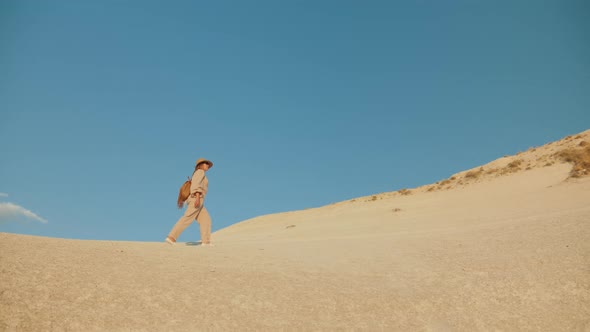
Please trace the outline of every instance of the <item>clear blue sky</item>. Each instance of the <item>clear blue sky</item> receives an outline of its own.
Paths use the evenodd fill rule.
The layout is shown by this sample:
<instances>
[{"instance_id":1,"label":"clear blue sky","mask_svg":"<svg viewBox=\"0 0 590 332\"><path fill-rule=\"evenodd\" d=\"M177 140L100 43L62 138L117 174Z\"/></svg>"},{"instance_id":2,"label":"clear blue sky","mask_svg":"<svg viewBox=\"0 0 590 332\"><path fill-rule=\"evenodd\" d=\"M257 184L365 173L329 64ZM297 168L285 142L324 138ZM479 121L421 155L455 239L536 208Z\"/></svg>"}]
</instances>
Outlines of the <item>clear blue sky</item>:
<instances>
[{"instance_id":1,"label":"clear blue sky","mask_svg":"<svg viewBox=\"0 0 590 332\"><path fill-rule=\"evenodd\" d=\"M207 157L216 164L208 174L210 185L206 203L216 230L255 216L320 206L356 197L427 184L472 167L590 128L590 1L522 1L341 1L1 1L0 5L0 231L68 238L153 241L162 241L182 212L174 206L179 186L192 172L196 158ZM178 240L193 241L199 238L198 226L192 225Z\"/></svg>"}]
</instances>

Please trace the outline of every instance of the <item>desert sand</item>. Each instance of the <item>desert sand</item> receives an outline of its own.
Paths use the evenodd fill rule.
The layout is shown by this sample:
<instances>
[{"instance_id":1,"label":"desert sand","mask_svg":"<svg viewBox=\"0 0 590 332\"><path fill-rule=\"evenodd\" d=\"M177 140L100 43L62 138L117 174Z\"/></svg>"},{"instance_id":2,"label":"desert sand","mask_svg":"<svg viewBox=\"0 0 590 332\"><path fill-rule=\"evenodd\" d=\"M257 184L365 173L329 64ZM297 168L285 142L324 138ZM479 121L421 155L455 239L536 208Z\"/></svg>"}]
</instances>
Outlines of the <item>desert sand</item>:
<instances>
[{"instance_id":1,"label":"desert sand","mask_svg":"<svg viewBox=\"0 0 590 332\"><path fill-rule=\"evenodd\" d=\"M411 189L362 197L318 208L268 215L241 222L212 234L215 247L202 247L194 243L182 243L172 246L162 243L72 240L0 233L0 331L200 331L223 330L269 331L321 331L344 330L393 331L590 331L590 179L583 163L568 162L558 153L571 149L582 151L590 140L590 130L559 141L499 159L481 167L463 171L437 183Z\"/></svg>"}]
</instances>

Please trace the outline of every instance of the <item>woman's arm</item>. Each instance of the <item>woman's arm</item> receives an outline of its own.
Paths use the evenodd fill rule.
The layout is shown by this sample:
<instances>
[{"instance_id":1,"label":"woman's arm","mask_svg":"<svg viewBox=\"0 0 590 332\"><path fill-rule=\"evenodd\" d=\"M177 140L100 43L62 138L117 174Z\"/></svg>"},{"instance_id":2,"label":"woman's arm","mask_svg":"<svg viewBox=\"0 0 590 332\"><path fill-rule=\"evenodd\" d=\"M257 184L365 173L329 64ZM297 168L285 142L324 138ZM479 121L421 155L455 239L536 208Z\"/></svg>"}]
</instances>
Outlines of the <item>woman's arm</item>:
<instances>
[{"instance_id":1,"label":"woman's arm","mask_svg":"<svg viewBox=\"0 0 590 332\"><path fill-rule=\"evenodd\" d=\"M191 195L192 195L196 198L195 201L194 206L197 207L201 204L202 195L205 190L204 186L203 185L205 177L205 173L203 169L198 169L193 175L191 182Z\"/></svg>"}]
</instances>

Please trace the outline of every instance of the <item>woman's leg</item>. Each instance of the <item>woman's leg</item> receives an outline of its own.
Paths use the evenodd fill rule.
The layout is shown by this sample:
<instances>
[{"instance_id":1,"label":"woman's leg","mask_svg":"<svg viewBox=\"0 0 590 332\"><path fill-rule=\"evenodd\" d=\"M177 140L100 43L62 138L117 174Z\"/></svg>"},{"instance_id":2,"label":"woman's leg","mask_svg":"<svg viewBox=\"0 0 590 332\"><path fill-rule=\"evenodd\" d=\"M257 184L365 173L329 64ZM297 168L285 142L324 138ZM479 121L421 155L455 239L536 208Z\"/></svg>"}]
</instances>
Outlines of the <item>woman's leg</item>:
<instances>
[{"instance_id":1,"label":"woman's leg","mask_svg":"<svg viewBox=\"0 0 590 332\"><path fill-rule=\"evenodd\" d=\"M197 208L194 207L194 200L189 200L187 208L183 216L179 219L170 232L168 236L175 241L186 228L192 223L196 216L198 216L203 206L202 204Z\"/></svg>"},{"instance_id":2,"label":"woman's leg","mask_svg":"<svg viewBox=\"0 0 590 332\"><path fill-rule=\"evenodd\" d=\"M209 214L205 207L203 207L197 217L197 222L199 223L200 227L201 239L201 243L206 244L210 243L211 229L211 219Z\"/></svg>"}]
</instances>

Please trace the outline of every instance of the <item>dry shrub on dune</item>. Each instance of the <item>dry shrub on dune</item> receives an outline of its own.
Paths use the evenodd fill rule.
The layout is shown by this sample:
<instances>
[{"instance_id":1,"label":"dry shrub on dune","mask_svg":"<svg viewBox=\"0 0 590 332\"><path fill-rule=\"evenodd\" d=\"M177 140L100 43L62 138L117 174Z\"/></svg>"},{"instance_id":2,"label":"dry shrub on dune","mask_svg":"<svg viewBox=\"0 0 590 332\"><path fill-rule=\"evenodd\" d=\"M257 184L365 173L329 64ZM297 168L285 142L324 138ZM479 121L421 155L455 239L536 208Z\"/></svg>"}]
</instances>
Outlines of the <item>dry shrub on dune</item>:
<instances>
[{"instance_id":1,"label":"dry shrub on dune","mask_svg":"<svg viewBox=\"0 0 590 332\"><path fill-rule=\"evenodd\" d=\"M508 164L502 170L501 168L500 174L503 175L514 173L520 171L521 169L520 167L523 161L524 160L518 159L513 161Z\"/></svg>"},{"instance_id":2,"label":"dry shrub on dune","mask_svg":"<svg viewBox=\"0 0 590 332\"><path fill-rule=\"evenodd\" d=\"M439 183L439 187L442 187L451 183L451 180L450 179L446 179L444 180Z\"/></svg>"},{"instance_id":3,"label":"dry shrub on dune","mask_svg":"<svg viewBox=\"0 0 590 332\"><path fill-rule=\"evenodd\" d=\"M511 162L506 166L509 168L517 168L521 165L523 161L520 159L516 159L518 160L515 160Z\"/></svg>"},{"instance_id":4,"label":"dry shrub on dune","mask_svg":"<svg viewBox=\"0 0 590 332\"><path fill-rule=\"evenodd\" d=\"M486 174L492 174L498 172L498 169L494 168L490 169L489 168L486 172Z\"/></svg>"},{"instance_id":5,"label":"dry shrub on dune","mask_svg":"<svg viewBox=\"0 0 590 332\"><path fill-rule=\"evenodd\" d=\"M411 194L411 190L405 189L405 188L398 191L401 195L409 195Z\"/></svg>"},{"instance_id":6,"label":"dry shrub on dune","mask_svg":"<svg viewBox=\"0 0 590 332\"><path fill-rule=\"evenodd\" d=\"M590 175L590 146L586 146L585 148L580 149L570 148L557 153L557 156L562 160L569 163L573 164L573 167L570 173L570 177L580 177Z\"/></svg>"},{"instance_id":7,"label":"dry shrub on dune","mask_svg":"<svg viewBox=\"0 0 590 332\"><path fill-rule=\"evenodd\" d=\"M475 171L470 171L465 174L465 178L468 179L475 179L479 177L484 171L484 168L482 167Z\"/></svg>"}]
</instances>

